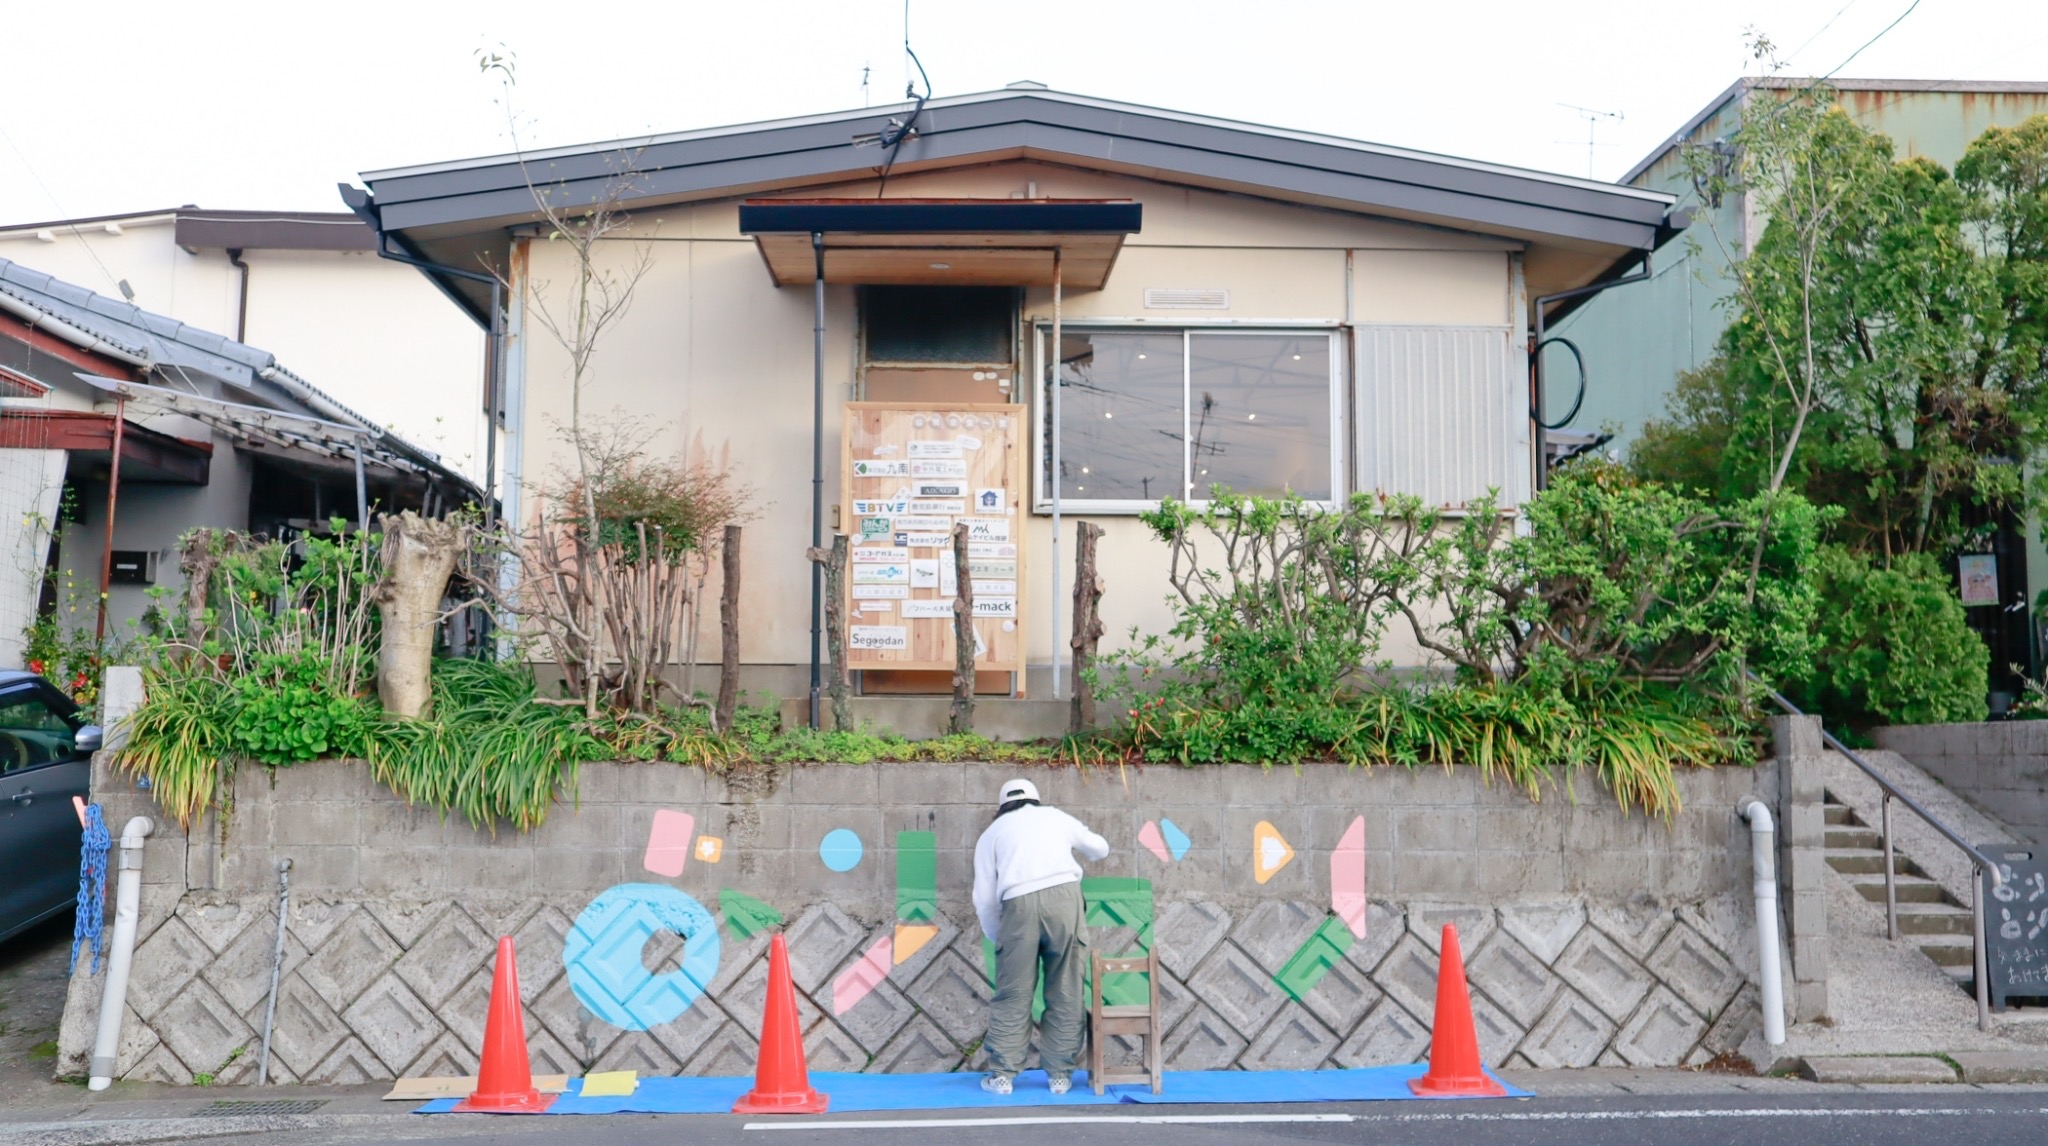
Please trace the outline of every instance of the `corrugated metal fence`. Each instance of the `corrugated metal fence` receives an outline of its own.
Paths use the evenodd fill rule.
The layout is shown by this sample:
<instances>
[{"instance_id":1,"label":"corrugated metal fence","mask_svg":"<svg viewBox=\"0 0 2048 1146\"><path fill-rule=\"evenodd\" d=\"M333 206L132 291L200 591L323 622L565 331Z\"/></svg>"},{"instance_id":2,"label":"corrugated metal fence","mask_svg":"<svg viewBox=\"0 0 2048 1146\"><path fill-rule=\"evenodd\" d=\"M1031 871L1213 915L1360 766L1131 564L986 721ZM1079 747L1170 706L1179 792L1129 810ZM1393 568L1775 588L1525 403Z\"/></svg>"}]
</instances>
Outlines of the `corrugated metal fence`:
<instances>
[{"instance_id":1,"label":"corrugated metal fence","mask_svg":"<svg viewBox=\"0 0 2048 1146\"><path fill-rule=\"evenodd\" d=\"M1498 488L1502 504L1512 503L1525 481L1515 470L1524 454L1515 447L1527 424L1520 382L1514 377L1509 326L1360 326L1357 331L1357 389L1354 419L1357 490L1415 494L1429 504L1463 504Z\"/></svg>"}]
</instances>

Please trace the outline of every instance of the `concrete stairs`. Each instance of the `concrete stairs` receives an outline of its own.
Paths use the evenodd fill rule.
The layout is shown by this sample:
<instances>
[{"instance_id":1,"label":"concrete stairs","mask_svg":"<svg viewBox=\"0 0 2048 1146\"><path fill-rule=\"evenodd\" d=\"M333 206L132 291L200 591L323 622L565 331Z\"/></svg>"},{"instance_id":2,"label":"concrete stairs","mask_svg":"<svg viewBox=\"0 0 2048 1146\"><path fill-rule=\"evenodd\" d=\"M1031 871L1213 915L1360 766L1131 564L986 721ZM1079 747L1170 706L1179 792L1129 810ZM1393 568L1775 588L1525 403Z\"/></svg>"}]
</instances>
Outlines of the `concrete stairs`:
<instances>
[{"instance_id":1,"label":"concrete stairs","mask_svg":"<svg viewBox=\"0 0 2048 1146\"><path fill-rule=\"evenodd\" d=\"M1894 858L1895 888L1900 934L1913 943L1967 993L1974 990L1971 908L1955 899L1907 854L1897 849L1895 840ZM1886 897L1882 835L1877 827L1864 823L1856 811L1829 792L1824 806L1826 861L1866 899L1882 907Z\"/></svg>"}]
</instances>

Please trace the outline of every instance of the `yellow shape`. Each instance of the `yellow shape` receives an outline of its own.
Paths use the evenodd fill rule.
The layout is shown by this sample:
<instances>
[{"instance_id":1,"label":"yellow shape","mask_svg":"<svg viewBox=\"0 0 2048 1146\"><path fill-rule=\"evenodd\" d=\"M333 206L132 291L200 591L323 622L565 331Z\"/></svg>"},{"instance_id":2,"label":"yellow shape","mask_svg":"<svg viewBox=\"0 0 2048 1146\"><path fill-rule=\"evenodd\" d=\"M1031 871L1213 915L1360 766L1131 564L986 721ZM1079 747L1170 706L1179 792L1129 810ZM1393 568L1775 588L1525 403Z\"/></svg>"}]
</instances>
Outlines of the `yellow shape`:
<instances>
[{"instance_id":1,"label":"yellow shape","mask_svg":"<svg viewBox=\"0 0 2048 1146\"><path fill-rule=\"evenodd\" d=\"M579 1093L581 1097L612 1097L633 1095L637 1087L637 1072L632 1070L590 1073L584 1076Z\"/></svg>"},{"instance_id":2,"label":"yellow shape","mask_svg":"<svg viewBox=\"0 0 2048 1146\"><path fill-rule=\"evenodd\" d=\"M723 842L721 838L700 835L695 846L696 858L703 862L716 863L722 858Z\"/></svg>"},{"instance_id":3,"label":"yellow shape","mask_svg":"<svg viewBox=\"0 0 2048 1146\"><path fill-rule=\"evenodd\" d=\"M1263 885L1295 858L1295 852L1270 822L1261 821L1255 825L1253 857L1255 879L1258 884Z\"/></svg>"},{"instance_id":4,"label":"yellow shape","mask_svg":"<svg viewBox=\"0 0 2048 1146\"><path fill-rule=\"evenodd\" d=\"M935 925L898 923L895 928L894 943L894 965L900 965L908 960L938 935L940 928Z\"/></svg>"}]
</instances>

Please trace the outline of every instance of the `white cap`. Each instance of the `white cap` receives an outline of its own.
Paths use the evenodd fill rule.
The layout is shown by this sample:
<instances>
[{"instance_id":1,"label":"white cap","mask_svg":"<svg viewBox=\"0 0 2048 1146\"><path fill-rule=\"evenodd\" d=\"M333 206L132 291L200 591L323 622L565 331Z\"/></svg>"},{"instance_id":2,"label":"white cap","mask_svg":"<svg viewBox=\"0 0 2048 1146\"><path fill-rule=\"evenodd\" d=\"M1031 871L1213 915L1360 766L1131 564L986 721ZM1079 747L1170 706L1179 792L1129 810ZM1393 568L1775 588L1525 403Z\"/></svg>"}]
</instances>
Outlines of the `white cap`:
<instances>
[{"instance_id":1,"label":"white cap","mask_svg":"<svg viewBox=\"0 0 2048 1146\"><path fill-rule=\"evenodd\" d=\"M1040 797L1037 789L1031 781L1021 778L1017 778L1009 781L1002 785L998 801L999 806L1015 800L1027 800L1038 801Z\"/></svg>"}]
</instances>

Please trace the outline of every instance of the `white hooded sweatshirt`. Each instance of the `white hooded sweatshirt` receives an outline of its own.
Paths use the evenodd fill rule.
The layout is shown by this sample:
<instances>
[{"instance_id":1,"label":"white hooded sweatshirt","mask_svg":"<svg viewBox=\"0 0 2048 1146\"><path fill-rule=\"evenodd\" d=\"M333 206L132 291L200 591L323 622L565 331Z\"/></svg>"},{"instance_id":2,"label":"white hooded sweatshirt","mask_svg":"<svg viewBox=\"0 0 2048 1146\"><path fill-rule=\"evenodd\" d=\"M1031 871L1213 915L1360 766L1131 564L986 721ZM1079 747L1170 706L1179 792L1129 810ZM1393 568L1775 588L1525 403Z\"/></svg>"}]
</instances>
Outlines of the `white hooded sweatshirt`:
<instances>
[{"instance_id":1,"label":"white hooded sweatshirt","mask_svg":"<svg viewBox=\"0 0 2048 1146\"><path fill-rule=\"evenodd\" d=\"M1072 816L1055 808L1032 804L998 817L980 836L975 853L974 905L985 936L994 942L999 928L1001 902L1049 887L1080 880L1083 872L1072 854L1077 851L1090 862L1104 859L1111 849L1105 840Z\"/></svg>"}]
</instances>

